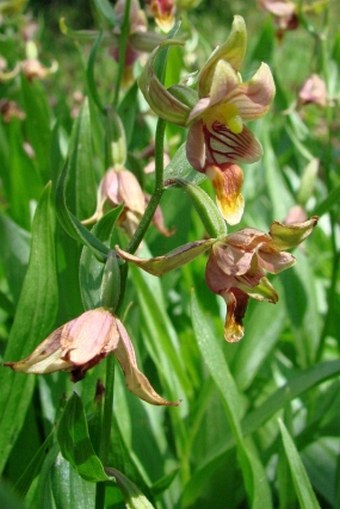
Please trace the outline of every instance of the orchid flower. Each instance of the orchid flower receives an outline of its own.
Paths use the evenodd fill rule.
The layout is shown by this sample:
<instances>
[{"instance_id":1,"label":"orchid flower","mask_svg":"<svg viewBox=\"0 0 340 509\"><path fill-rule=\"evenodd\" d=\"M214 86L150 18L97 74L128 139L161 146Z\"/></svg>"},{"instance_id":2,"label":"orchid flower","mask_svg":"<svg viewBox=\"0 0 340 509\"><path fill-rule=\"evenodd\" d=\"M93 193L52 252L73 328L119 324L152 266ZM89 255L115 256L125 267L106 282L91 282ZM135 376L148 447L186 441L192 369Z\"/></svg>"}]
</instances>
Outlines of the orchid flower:
<instances>
[{"instance_id":1,"label":"orchid flower","mask_svg":"<svg viewBox=\"0 0 340 509\"><path fill-rule=\"evenodd\" d=\"M277 274L289 268L295 264L295 257L286 250L297 246L310 234L317 223L317 216L304 222L286 225L274 221L268 234L253 228L247 228L218 239L209 239L187 244L165 255L149 259L142 259L116 247L117 254L125 260L154 275L159 276L182 265L191 261L203 253L209 251L209 257L205 274L207 285L211 291L223 297L227 305L227 313L224 329L224 337L229 342L239 341L244 335L243 321L249 298L274 303L278 302L278 295L266 276L266 273Z\"/></svg>"},{"instance_id":2,"label":"orchid flower","mask_svg":"<svg viewBox=\"0 0 340 509\"><path fill-rule=\"evenodd\" d=\"M198 76L196 96L192 89L179 85L166 89L159 81L152 68L152 57L140 80L140 87L151 107L161 118L177 124L189 127L186 148L187 157L194 169L211 177L218 194L218 204L226 220L231 224L238 223L242 214L244 202L240 192L243 179L242 171L238 166L239 162L250 163L260 160L263 148L244 122L259 118L267 112L274 98L275 87L271 72L267 64L262 63L252 78L247 82L242 82L239 71L243 63L246 50L247 38L245 22L241 16L235 16L230 35L226 42L215 50L201 70Z\"/></svg>"},{"instance_id":3,"label":"orchid flower","mask_svg":"<svg viewBox=\"0 0 340 509\"><path fill-rule=\"evenodd\" d=\"M167 401L157 394L144 374L138 369L134 347L124 326L120 320L104 308L97 308L85 312L81 315L56 329L26 358L17 362L8 362L4 364L15 371L30 374L45 374L63 370L71 373L73 381L77 381L83 378L87 370L97 364L112 352L118 361L123 371L128 390L140 398L154 405L175 405L179 403Z\"/></svg>"},{"instance_id":4,"label":"orchid flower","mask_svg":"<svg viewBox=\"0 0 340 509\"><path fill-rule=\"evenodd\" d=\"M108 169L100 183L97 195L97 205L96 210L91 217L82 221L83 224L88 225L98 221L104 215L105 207L108 206L112 208L122 204L124 205L124 209L117 223L124 227L130 236L134 233L138 224L146 209L149 197L142 189L137 179L133 173L122 165L117 164ZM162 212L159 205L153 218L153 222L158 231L165 236L169 236L173 233L165 227Z\"/></svg>"},{"instance_id":5,"label":"orchid flower","mask_svg":"<svg viewBox=\"0 0 340 509\"><path fill-rule=\"evenodd\" d=\"M325 81L316 74L312 74L304 83L298 94L298 104L302 106L302 105L313 104L323 107L327 107L327 92L326 85Z\"/></svg>"},{"instance_id":6,"label":"orchid flower","mask_svg":"<svg viewBox=\"0 0 340 509\"><path fill-rule=\"evenodd\" d=\"M249 297L262 301L276 303L278 299L277 293L267 278L265 273L277 274L289 268L295 264L295 257L286 251L300 244L312 231L317 222L317 218L313 217L309 221L287 225L277 222L273 223L268 234L252 228L246 228L238 232L230 234L224 239L217 241L213 246L206 269L206 281L209 288L214 292L222 296L227 304L227 313L224 330L225 339L229 342L239 341L244 336L243 320Z\"/></svg>"},{"instance_id":7,"label":"orchid flower","mask_svg":"<svg viewBox=\"0 0 340 509\"><path fill-rule=\"evenodd\" d=\"M148 0L146 3L150 5L150 9L154 17L157 24L164 32L168 32L173 27L175 19L174 15L175 13L175 0Z\"/></svg>"}]
</instances>

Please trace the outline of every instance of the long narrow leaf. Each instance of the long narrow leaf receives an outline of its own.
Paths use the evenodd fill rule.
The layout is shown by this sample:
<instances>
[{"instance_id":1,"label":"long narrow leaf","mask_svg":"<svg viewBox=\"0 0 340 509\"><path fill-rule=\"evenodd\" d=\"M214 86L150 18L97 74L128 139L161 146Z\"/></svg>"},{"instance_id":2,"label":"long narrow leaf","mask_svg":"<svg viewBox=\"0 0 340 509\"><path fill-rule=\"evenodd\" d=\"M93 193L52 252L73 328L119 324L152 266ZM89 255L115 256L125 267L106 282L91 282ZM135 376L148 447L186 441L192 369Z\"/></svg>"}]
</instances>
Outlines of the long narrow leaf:
<instances>
[{"instance_id":1,"label":"long narrow leaf","mask_svg":"<svg viewBox=\"0 0 340 509\"><path fill-rule=\"evenodd\" d=\"M292 438L289 433L282 420L278 419L281 435L286 456L289 464L294 486L300 505L301 509L321 509L313 490L311 484Z\"/></svg>"},{"instance_id":2,"label":"long narrow leaf","mask_svg":"<svg viewBox=\"0 0 340 509\"><path fill-rule=\"evenodd\" d=\"M221 349L216 341L216 338L209 327L199 307L198 302L193 293L191 306L192 314L193 327L202 356L208 368L210 374L221 394L226 410L227 415L236 443L246 489L252 509L265 507L269 509L272 507L271 496L269 486L266 480L265 472L257 455L255 449L250 441L245 441L243 437L240 423L242 407L243 407L242 400L224 357Z\"/></svg>"},{"instance_id":3,"label":"long narrow leaf","mask_svg":"<svg viewBox=\"0 0 340 509\"><path fill-rule=\"evenodd\" d=\"M43 193L35 214L32 231L32 242L30 259L11 332L5 354L5 359L9 361L18 360L31 352L36 345L50 332L56 316L58 299L55 267L54 228L54 215L50 199L50 185L48 185ZM13 443L20 432L32 394L34 385L34 377L12 372L7 368L1 368L0 373L0 383L1 387L0 400L0 472L5 465Z\"/></svg>"}]
</instances>

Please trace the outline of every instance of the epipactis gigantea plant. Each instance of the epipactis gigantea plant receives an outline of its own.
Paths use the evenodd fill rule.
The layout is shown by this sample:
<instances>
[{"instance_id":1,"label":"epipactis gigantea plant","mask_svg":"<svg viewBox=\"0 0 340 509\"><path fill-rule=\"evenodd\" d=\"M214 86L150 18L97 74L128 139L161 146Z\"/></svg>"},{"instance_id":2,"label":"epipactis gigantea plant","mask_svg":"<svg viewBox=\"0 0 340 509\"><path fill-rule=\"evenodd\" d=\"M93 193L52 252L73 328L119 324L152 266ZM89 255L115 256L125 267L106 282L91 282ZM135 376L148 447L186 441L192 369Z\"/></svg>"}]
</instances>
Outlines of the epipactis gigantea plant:
<instances>
[{"instance_id":1,"label":"epipactis gigantea plant","mask_svg":"<svg viewBox=\"0 0 340 509\"><path fill-rule=\"evenodd\" d=\"M310 234L317 223L317 218L313 217L305 222L286 225L274 221L268 234L253 228L247 228L218 239L209 239L187 244L165 255L149 259L141 259L124 251L117 247L117 254L127 261L135 264L151 274L159 276L188 262L205 252L210 251L205 275L207 284L210 290L223 297L227 305L227 312L224 329L224 337L229 342L239 341L244 335L243 319L245 314L249 298L274 303L278 302L278 296L274 288L266 277L266 273L277 274L295 265L295 257L286 250L296 247Z\"/></svg>"},{"instance_id":2,"label":"epipactis gigantea plant","mask_svg":"<svg viewBox=\"0 0 340 509\"><path fill-rule=\"evenodd\" d=\"M270 69L267 64L262 63L252 78L244 83L239 72L244 60L247 43L247 34L244 19L235 15L230 35L225 43L217 47L198 74L196 90L183 85L176 85L166 90L156 75L153 66L158 49L152 54L139 82L142 92L153 110L163 119L189 128L186 146L187 158L195 170L205 173L212 181L217 194L217 203L225 219L231 224L237 224L241 218L244 206L244 200L241 194L243 175L238 163L253 163L262 157L262 146L244 122L260 118L269 110L275 94L275 86Z\"/></svg>"}]
</instances>

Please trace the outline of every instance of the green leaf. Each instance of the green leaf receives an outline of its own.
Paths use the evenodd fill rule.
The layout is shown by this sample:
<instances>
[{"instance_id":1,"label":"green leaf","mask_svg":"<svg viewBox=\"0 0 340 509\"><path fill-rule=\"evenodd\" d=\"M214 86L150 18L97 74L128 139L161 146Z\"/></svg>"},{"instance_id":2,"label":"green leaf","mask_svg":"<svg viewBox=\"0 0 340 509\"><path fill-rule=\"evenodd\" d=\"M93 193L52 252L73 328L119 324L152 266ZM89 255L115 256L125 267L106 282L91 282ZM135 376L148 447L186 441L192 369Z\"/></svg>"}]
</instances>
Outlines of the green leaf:
<instances>
[{"instance_id":1,"label":"green leaf","mask_svg":"<svg viewBox=\"0 0 340 509\"><path fill-rule=\"evenodd\" d=\"M14 491L9 484L6 484L2 481L0 481L0 506L5 509L24 509L27 507Z\"/></svg>"},{"instance_id":2,"label":"green leaf","mask_svg":"<svg viewBox=\"0 0 340 509\"><path fill-rule=\"evenodd\" d=\"M123 495L128 509L154 509L154 507L148 500L140 491L135 484L130 481L127 477L117 470L113 468L107 468L106 470L109 475L115 479Z\"/></svg>"},{"instance_id":3,"label":"green leaf","mask_svg":"<svg viewBox=\"0 0 340 509\"><path fill-rule=\"evenodd\" d=\"M28 355L34 348L50 331L55 319L58 301L57 284L55 268L54 225L54 215L50 199L51 186L49 184L45 189L35 213L32 229L32 243L29 264L22 289L13 325L4 357L9 361L15 361ZM4 467L13 443L20 432L32 394L35 378L18 373L2 368L0 372L0 382L2 389L0 395L0 472Z\"/></svg>"},{"instance_id":4,"label":"green leaf","mask_svg":"<svg viewBox=\"0 0 340 509\"><path fill-rule=\"evenodd\" d=\"M109 25L109 26L113 27L117 24L117 20L115 12L108 0L93 0L94 5L97 11L101 18L103 18Z\"/></svg>"},{"instance_id":5,"label":"green leaf","mask_svg":"<svg viewBox=\"0 0 340 509\"><path fill-rule=\"evenodd\" d=\"M91 249L84 245L80 259L79 272L80 287L83 304L85 309L91 309L100 306L101 296L100 298L102 277L104 271L105 265L94 256ZM104 216L100 220L93 228L93 234L109 248L112 248L110 241L116 222L124 207L122 205L110 211Z\"/></svg>"},{"instance_id":6,"label":"green leaf","mask_svg":"<svg viewBox=\"0 0 340 509\"><path fill-rule=\"evenodd\" d=\"M1 243L0 258L3 266L11 296L15 304L18 301L27 267L29 255L30 234L25 230L21 228L13 221L8 217L3 214L0 214L0 235Z\"/></svg>"},{"instance_id":7,"label":"green leaf","mask_svg":"<svg viewBox=\"0 0 340 509\"><path fill-rule=\"evenodd\" d=\"M132 137L136 124L136 118L138 110L138 102L137 95L139 90L136 81L127 92L120 103L118 107L118 113L123 123L126 136L126 142L129 147Z\"/></svg>"},{"instance_id":8,"label":"green leaf","mask_svg":"<svg viewBox=\"0 0 340 509\"><path fill-rule=\"evenodd\" d=\"M263 159L263 164L265 168L265 175L266 183L271 201L273 212L273 219L280 220L286 217L288 211L294 204L293 200L288 189L272 145L269 134L270 132L270 128L269 124L264 124L268 127L264 134L263 145L264 152Z\"/></svg>"},{"instance_id":9,"label":"green leaf","mask_svg":"<svg viewBox=\"0 0 340 509\"><path fill-rule=\"evenodd\" d=\"M165 169L164 172L164 178L165 184L171 184L173 179L181 179L193 183L198 184L203 181L206 177L201 173L194 170L187 160L186 155L185 144L183 144L177 151L171 161Z\"/></svg>"},{"instance_id":10,"label":"green leaf","mask_svg":"<svg viewBox=\"0 0 340 509\"><path fill-rule=\"evenodd\" d=\"M24 110L26 114L25 125L28 140L35 152L38 170L43 182L46 184L50 177L50 168L51 164L50 157L51 137L50 116L50 112L45 91L41 84L36 80L29 82L21 73L21 89L24 106Z\"/></svg>"},{"instance_id":11,"label":"green leaf","mask_svg":"<svg viewBox=\"0 0 340 509\"><path fill-rule=\"evenodd\" d=\"M263 403L257 408L247 415L243 421L242 426L244 433L251 433L255 431L279 410L285 407L287 403L300 396L313 387L332 377L339 375L340 371L340 361L330 361L317 364L310 368L305 370L301 370L298 375L294 377L276 391Z\"/></svg>"},{"instance_id":12,"label":"green leaf","mask_svg":"<svg viewBox=\"0 0 340 509\"><path fill-rule=\"evenodd\" d=\"M239 345L237 353L234 358L233 371L239 389L246 390L253 382L260 370L267 357L271 354L279 338L285 323L285 317L286 311L284 305L280 302L275 305L268 303L254 303L254 311L246 326L244 339Z\"/></svg>"},{"instance_id":13,"label":"green leaf","mask_svg":"<svg viewBox=\"0 0 340 509\"><path fill-rule=\"evenodd\" d=\"M68 165L65 165L58 180L56 192L56 203L59 221L67 233L76 240L89 247L96 257L101 261L105 261L107 255L110 250L92 234L87 229L68 208L66 201L66 192L65 194L66 181L68 170Z\"/></svg>"},{"instance_id":14,"label":"green leaf","mask_svg":"<svg viewBox=\"0 0 340 509\"><path fill-rule=\"evenodd\" d=\"M75 392L68 401L63 413L58 427L57 436L60 448L63 455L85 480L94 482L105 481L109 479L105 472L101 462L95 453L90 439L85 415L82 403L80 398Z\"/></svg>"},{"instance_id":15,"label":"green leaf","mask_svg":"<svg viewBox=\"0 0 340 509\"><path fill-rule=\"evenodd\" d=\"M293 440L284 424L282 420L278 419L281 435L286 456L289 464L294 486L299 502L301 509L321 509L313 490L311 484Z\"/></svg>"},{"instance_id":16,"label":"green leaf","mask_svg":"<svg viewBox=\"0 0 340 509\"><path fill-rule=\"evenodd\" d=\"M64 457L77 471L84 480L95 482L115 480L122 493L128 508L135 509L152 509L153 507L147 499L131 481L119 471L113 468L104 468L100 460L94 451L89 435L85 412L80 397L74 392L66 406L62 416L58 427L57 436L61 451Z\"/></svg>"},{"instance_id":17,"label":"green leaf","mask_svg":"<svg viewBox=\"0 0 340 509\"><path fill-rule=\"evenodd\" d=\"M89 92L90 97L91 97L101 113L105 111L98 93L97 86L95 79L95 65L97 57L97 53L103 39L103 34L104 33L100 32L94 42L92 46L88 61L86 72L87 83L87 87Z\"/></svg>"},{"instance_id":18,"label":"green leaf","mask_svg":"<svg viewBox=\"0 0 340 509\"><path fill-rule=\"evenodd\" d=\"M94 157L92 145L92 133L89 103L88 99L86 99L74 124L72 131L69 149L69 164L68 169L67 196L70 201L71 209L79 218L84 219L89 217L95 208L96 204L96 181L94 171Z\"/></svg>"},{"instance_id":19,"label":"green leaf","mask_svg":"<svg viewBox=\"0 0 340 509\"><path fill-rule=\"evenodd\" d=\"M332 209L334 205L339 205L340 185L339 185L333 189L332 190L329 194L327 198L319 204L316 207L313 212L314 215L320 216L328 212Z\"/></svg>"},{"instance_id":20,"label":"green leaf","mask_svg":"<svg viewBox=\"0 0 340 509\"><path fill-rule=\"evenodd\" d=\"M175 183L183 188L188 194L208 234L212 237L226 236L227 232L227 227L222 215L214 202L204 190L195 184L181 179L175 179Z\"/></svg>"},{"instance_id":21,"label":"green leaf","mask_svg":"<svg viewBox=\"0 0 340 509\"><path fill-rule=\"evenodd\" d=\"M242 434L240 418L242 417L243 402L231 373L223 355L222 349L217 342L216 336L208 325L206 319L199 307L198 302L194 294L192 294L191 308L193 325L194 331L201 354L211 376L220 392L226 410L226 414L236 443L246 491L250 502L253 509L266 507L268 509L272 507L271 496L269 486L264 469L259 459L253 443L249 440L245 440Z\"/></svg>"},{"instance_id":22,"label":"green leaf","mask_svg":"<svg viewBox=\"0 0 340 509\"><path fill-rule=\"evenodd\" d=\"M58 454L52 467L50 473L51 490L57 509L93 509L95 506L95 484L91 483L80 477L77 471L71 466L69 462L64 459L61 454Z\"/></svg>"}]
</instances>

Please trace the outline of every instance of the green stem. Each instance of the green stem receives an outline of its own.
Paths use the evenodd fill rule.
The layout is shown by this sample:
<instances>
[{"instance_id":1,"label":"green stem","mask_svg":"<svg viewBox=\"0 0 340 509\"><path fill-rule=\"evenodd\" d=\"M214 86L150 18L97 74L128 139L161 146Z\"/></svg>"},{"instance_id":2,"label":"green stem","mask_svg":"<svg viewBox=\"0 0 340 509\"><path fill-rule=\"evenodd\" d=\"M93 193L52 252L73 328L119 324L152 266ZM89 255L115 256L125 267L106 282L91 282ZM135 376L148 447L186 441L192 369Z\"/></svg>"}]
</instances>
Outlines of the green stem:
<instances>
[{"instance_id":1,"label":"green stem","mask_svg":"<svg viewBox=\"0 0 340 509\"><path fill-rule=\"evenodd\" d=\"M121 31L119 43L119 60L117 78L115 91L114 95L113 104L114 108L116 108L118 104L119 96L120 89L125 67L127 45L130 26L130 10L131 0L126 0L125 7L123 22L121 27Z\"/></svg>"},{"instance_id":2,"label":"green stem","mask_svg":"<svg viewBox=\"0 0 340 509\"><path fill-rule=\"evenodd\" d=\"M137 249L143 239L148 228L151 222L157 207L159 205L161 197L163 193L163 181L164 165L163 161L164 153L164 135L166 122L162 119L158 119L155 141L155 184L154 189L147 207L134 235L133 236L126 250L130 253L134 253Z\"/></svg>"},{"instance_id":3,"label":"green stem","mask_svg":"<svg viewBox=\"0 0 340 509\"><path fill-rule=\"evenodd\" d=\"M108 465L110 442L112 422L114 391L114 379L115 359L111 353L106 360L106 369L105 392L104 406L103 411L101 432L100 443L99 456L105 468ZM104 482L98 482L96 488L96 500L95 509L105 509L105 492L106 486Z\"/></svg>"},{"instance_id":4,"label":"green stem","mask_svg":"<svg viewBox=\"0 0 340 509\"><path fill-rule=\"evenodd\" d=\"M144 214L131 240L126 249L127 252L134 253L142 241L155 213L156 209L160 202L164 188L163 182L164 168L164 138L166 122L159 118L157 125L155 139L155 184L153 192ZM120 299L117 307L117 311L120 311L125 290L128 272L128 266L125 262L121 267L121 288Z\"/></svg>"}]
</instances>

